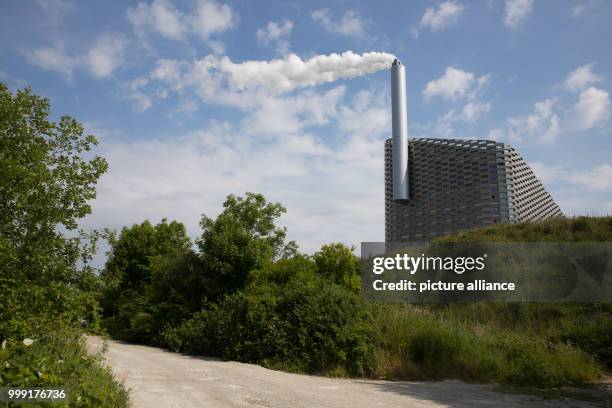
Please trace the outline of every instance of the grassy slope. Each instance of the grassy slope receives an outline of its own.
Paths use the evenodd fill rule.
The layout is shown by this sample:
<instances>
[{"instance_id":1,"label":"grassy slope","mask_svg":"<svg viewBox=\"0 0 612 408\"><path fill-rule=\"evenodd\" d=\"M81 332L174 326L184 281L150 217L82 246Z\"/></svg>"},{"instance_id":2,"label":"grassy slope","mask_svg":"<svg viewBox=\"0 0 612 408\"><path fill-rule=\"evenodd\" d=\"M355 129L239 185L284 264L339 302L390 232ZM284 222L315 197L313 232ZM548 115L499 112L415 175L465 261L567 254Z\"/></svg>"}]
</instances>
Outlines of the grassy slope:
<instances>
[{"instance_id":1,"label":"grassy slope","mask_svg":"<svg viewBox=\"0 0 612 408\"><path fill-rule=\"evenodd\" d=\"M523 304L469 303L465 304L420 305L380 305L375 308L376 321L383 338L376 357L378 376L394 378L461 378L467 380L545 387L552 387L590 383L600 377L604 371L612 369L612 304ZM562 218L547 220L543 222L493 226L455 234L439 239L440 242L476 242L480 241L521 242L563 241L567 242L612 241L612 217L581 217L572 219Z\"/></svg>"},{"instance_id":2,"label":"grassy slope","mask_svg":"<svg viewBox=\"0 0 612 408\"><path fill-rule=\"evenodd\" d=\"M439 242L597 242L612 241L612 217L587 217L567 218L563 217L550 219L536 223L500 224L459 233L455 233L437 240Z\"/></svg>"}]
</instances>

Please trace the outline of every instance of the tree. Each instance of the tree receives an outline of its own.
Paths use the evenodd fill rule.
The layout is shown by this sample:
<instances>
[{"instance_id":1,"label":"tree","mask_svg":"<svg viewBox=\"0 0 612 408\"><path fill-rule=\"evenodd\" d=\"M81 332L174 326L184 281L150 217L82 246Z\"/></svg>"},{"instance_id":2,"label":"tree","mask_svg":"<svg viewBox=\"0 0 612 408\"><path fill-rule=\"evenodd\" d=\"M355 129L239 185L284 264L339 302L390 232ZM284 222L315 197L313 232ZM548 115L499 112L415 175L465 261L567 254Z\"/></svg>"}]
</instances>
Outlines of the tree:
<instances>
[{"instance_id":1,"label":"tree","mask_svg":"<svg viewBox=\"0 0 612 408\"><path fill-rule=\"evenodd\" d=\"M354 291L359 292L361 283L359 273L359 259L354 253L355 247L349 247L341 243L324 244L321 248L313 257L319 273L330 280Z\"/></svg>"},{"instance_id":2,"label":"tree","mask_svg":"<svg viewBox=\"0 0 612 408\"><path fill-rule=\"evenodd\" d=\"M63 115L57 123L49 120L50 100L33 94L29 88L12 93L0 82L0 294L3 299L0 332L36 331L34 320L49 316L71 315L74 319L92 304L83 300L77 290L95 281L91 268L86 265L92 254L89 238L97 238L96 232L88 236L78 229L78 220L91 212L90 201L96 197L95 185L107 168L107 163L103 158L91 155L90 149L98 143L93 135L84 135L83 126L73 118ZM27 318L30 328L16 326Z\"/></svg>"},{"instance_id":3,"label":"tree","mask_svg":"<svg viewBox=\"0 0 612 408\"><path fill-rule=\"evenodd\" d=\"M178 272L175 265L186 266L185 262L170 261L170 260L193 259L190 240L183 224L176 221L168 222L165 218L154 227L148 220L122 229L118 237L114 234L109 234L111 247L106 265L102 273L105 289L101 302L104 313L106 326L114 335L128 340L145 341L157 335L160 329L158 315L152 306L161 299L163 294L171 292L172 288L166 286L163 282L176 283L176 273L192 272L188 270ZM152 287L154 270L158 270L158 284Z\"/></svg>"},{"instance_id":4,"label":"tree","mask_svg":"<svg viewBox=\"0 0 612 408\"><path fill-rule=\"evenodd\" d=\"M191 245L190 239L188 238L184 224L176 221L169 222L164 218L161 222L154 226L147 220L139 224L135 224L130 227L124 227L118 237L114 234L110 234L109 242L111 246L108 259L102 275L109 285L116 286L121 290L133 289L138 290L151 283L151 265L156 257L164 257L187 251Z\"/></svg>"},{"instance_id":5,"label":"tree","mask_svg":"<svg viewBox=\"0 0 612 408\"><path fill-rule=\"evenodd\" d=\"M203 231L201 237L197 242L203 262L207 270L211 285L211 297L214 298L226 293L232 292L244 286L245 281L250 271L262 268L274 260L293 255L297 250L297 245L292 241L286 243L286 228L278 228L274 222L287 210L279 203L268 203L262 194L246 193L246 197L237 197L233 195L229 195L223 205L224 209L215 220L204 215L200 223Z\"/></svg>"}]
</instances>

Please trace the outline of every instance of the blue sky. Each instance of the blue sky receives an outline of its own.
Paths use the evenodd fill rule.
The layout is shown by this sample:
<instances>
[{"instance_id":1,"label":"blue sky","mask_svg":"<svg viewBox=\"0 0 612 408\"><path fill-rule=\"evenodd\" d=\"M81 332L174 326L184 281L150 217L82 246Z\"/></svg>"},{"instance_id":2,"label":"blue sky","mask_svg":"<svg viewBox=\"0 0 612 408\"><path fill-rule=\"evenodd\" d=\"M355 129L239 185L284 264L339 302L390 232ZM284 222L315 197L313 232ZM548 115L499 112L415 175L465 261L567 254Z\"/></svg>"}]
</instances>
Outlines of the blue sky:
<instances>
[{"instance_id":1,"label":"blue sky","mask_svg":"<svg viewBox=\"0 0 612 408\"><path fill-rule=\"evenodd\" d=\"M227 193L262 192L268 199L282 202L289 210L282 220L304 251L312 252L325 242L340 241L350 244L384 240L383 142L390 134L389 73L385 68L392 54L400 58L407 68L410 137L489 138L514 145L530 163L566 214L612 214L612 110L610 99L612 72L612 3L603 0L549 1L532 0L331 2L162 0L134 2L3 1L0 16L0 80L14 90L28 85L52 100L53 115L71 114L101 140L97 152L109 159L110 171L101 179L92 214L83 223L84 227L118 227L149 219L155 222L164 217L185 222L192 237L197 235L200 215L216 216Z\"/></svg>"}]
</instances>

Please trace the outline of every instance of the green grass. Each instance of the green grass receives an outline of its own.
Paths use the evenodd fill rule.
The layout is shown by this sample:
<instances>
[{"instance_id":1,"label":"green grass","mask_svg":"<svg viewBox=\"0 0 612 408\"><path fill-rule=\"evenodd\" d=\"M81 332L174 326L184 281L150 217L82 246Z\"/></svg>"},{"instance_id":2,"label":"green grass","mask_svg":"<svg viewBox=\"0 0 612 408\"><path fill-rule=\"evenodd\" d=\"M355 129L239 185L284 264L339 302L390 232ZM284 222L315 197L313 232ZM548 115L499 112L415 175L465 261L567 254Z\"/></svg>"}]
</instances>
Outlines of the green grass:
<instances>
[{"instance_id":1,"label":"green grass","mask_svg":"<svg viewBox=\"0 0 612 408\"><path fill-rule=\"evenodd\" d=\"M605 217L578 217L574 218L558 217L535 223L502 224L461 232L454 233L436 240L436 242L601 242L612 241L612 216Z\"/></svg>"},{"instance_id":2,"label":"green grass","mask_svg":"<svg viewBox=\"0 0 612 408\"><path fill-rule=\"evenodd\" d=\"M481 302L426 305L394 304L372 304L374 322L381 338L376 354L375 377L395 379L435 379L456 378L468 381L492 382L510 385L546 388L569 386L582 386L595 382L607 371L612 370L612 303L588 304L545 304L491 303ZM597 242L612 241L612 217L552 218L543 222L492 226L450 235L436 240L442 242Z\"/></svg>"},{"instance_id":3,"label":"green grass","mask_svg":"<svg viewBox=\"0 0 612 408\"><path fill-rule=\"evenodd\" d=\"M517 329L504 328L484 319L479 322L462 320L432 308L398 304L374 305L376 311L374 321L381 336L381 342L376 355L375 377L394 379L438 379L456 378L469 381L536 386L544 388L586 384L596 381L601 375L601 368L593 356L570 344L560 341L555 342L543 336Z\"/></svg>"}]
</instances>

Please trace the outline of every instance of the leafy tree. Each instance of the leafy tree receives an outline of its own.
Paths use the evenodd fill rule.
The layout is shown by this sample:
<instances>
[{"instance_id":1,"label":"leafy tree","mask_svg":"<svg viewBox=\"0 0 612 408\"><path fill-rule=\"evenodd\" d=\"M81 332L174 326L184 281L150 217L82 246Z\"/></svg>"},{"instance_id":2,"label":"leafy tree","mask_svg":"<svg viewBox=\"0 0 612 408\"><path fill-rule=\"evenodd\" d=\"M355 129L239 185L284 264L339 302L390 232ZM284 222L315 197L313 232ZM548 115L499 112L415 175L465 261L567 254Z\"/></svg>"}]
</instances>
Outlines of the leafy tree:
<instances>
[{"instance_id":1,"label":"leafy tree","mask_svg":"<svg viewBox=\"0 0 612 408\"><path fill-rule=\"evenodd\" d=\"M237 197L233 195L229 195L223 205L224 209L215 220L203 215L200 225L203 230L202 236L197 242L202 260L207 270L212 290L211 297L215 298L243 287L246 279L250 271L263 268L274 260L290 256L296 253L297 245L292 241L286 243L286 228L278 228L274 222L287 210L279 203L268 203L262 194L246 193L246 197Z\"/></svg>"},{"instance_id":2,"label":"leafy tree","mask_svg":"<svg viewBox=\"0 0 612 408\"><path fill-rule=\"evenodd\" d=\"M96 280L87 262L91 257L98 233L87 236L78 229L78 220L91 212L89 202L96 196L95 185L108 166L103 158L90 155L89 150L98 143L93 135L84 135L83 126L73 118L63 115L57 123L49 120L50 100L32 94L29 88L12 93L0 82L0 290L3 300L3 312L0 318L0 334L21 333L28 330L36 330L34 320L42 322L46 316L70 315L71 320L82 316L85 308L94 308L89 300L84 301L77 289L91 286ZM27 319L30 329L24 324Z\"/></svg>"},{"instance_id":3,"label":"leafy tree","mask_svg":"<svg viewBox=\"0 0 612 408\"><path fill-rule=\"evenodd\" d=\"M299 280L303 282L311 281L317 278L317 266L310 256L297 254L290 258L283 258L267 266L261 270L255 270L250 273L247 280L247 286L261 284L265 282L283 286L294 280Z\"/></svg>"},{"instance_id":4,"label":"leafy tree","mask_svg":"<svg viewBox=\"0 0 612 408\"><path fill-rule=\"evenodd\" d=\"M355 247L349 247L341 243L324 244L318 252L314 254L313 258L320 274L334 282L354 291L359 292L361 283L359 272L359 259L354 253Z\"/></svg>"},{"instance_id":5,"label":"leafy tree","mask_svg":"<svg viewBox=\"0 0 612 408\"><path fill-rule=\"evenodd\" d=\"M96 319L99 308L93 291L100 283L89 264L99 234L78 231L78 221L92 211L88 203L95 197L95 184L108 167L105 160L89 152L97 142L93 135L83 135L83 127L73 118L64 115L57 123L49 120L50 100L32 94L29 88L12 93L0 82L0 341L0 387L62 386L71 389L69 406L103 406L128 407L128 394L107 370L100 366L95 357L88 356L85 350L80 322L82 318Z\"/></svg>"},{"instance_id":6,"label":"leafy tree","mask_svg":"<svg viewBox=\"0 0 612 408\"><path fill-rule=\"evenodd\" d=\"M110 234L109 241L111 247L106 265L102 275L111 286L117 286L119 290L139 290L151 283L151 265L157 257L164 257L187 251L191 245L184 224L175 221L169 222L164 218L161 222L154 226L147 220L139 224L135 224L130 227L124 227L118 237L114 234Z\"/></svg>"},{"instance_id":7,"label":"leafy tree","mask_svg":"<svg viewBox=\"0 0 612 408\"><path fill-rule=\"evenodd\" d=\"M164 272L168 265L171 273L176 272L176 265L167 264L170 259L180 259L192 255L191 244L184 225L176 221L169 222L165 219L154 226L148 220L122 229L119 235L111 234L109 240L111 247L108 260L102 275L106 287L101 302L105 314L107 327L114 335L129 340L148 341L156 336L162 322L156 318L156 308L164 295L174 291L172 287L163 283L176 283L177 279L168 279ZM154 269L158 270L158 284L152 287Z\"/></svg>"}]
</instances>

